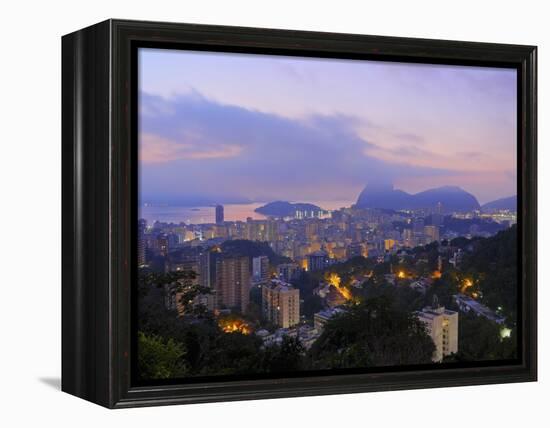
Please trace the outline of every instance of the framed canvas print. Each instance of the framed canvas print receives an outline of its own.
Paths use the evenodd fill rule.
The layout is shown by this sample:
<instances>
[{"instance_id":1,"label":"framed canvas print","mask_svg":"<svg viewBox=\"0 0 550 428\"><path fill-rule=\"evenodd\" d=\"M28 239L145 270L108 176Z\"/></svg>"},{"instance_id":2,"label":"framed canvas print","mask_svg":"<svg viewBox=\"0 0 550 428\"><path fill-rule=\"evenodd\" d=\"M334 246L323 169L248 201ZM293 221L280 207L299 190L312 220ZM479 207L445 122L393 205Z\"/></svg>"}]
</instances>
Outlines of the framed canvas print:
<instances>
[{"instance_id":1,"label":"framed canvas print","mask_svg":"<svg viewBox=\"0 0 550 428\"><path fill-rule=\"evenodd\" d=\"M63 154L63 391L111 408L511 382L536 381L536 48L526 46L197 25L110 20L62 37Z\"/></svg>"}]
</instances>

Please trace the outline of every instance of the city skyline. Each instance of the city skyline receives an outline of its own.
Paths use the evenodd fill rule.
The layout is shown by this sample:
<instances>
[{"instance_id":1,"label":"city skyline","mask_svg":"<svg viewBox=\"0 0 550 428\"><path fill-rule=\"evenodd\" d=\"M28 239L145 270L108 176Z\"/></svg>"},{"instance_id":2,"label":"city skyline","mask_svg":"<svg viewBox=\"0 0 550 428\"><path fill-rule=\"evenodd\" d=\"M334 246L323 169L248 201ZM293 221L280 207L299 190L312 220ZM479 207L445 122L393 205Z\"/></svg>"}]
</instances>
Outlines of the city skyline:
<instances>
[{"instance_id":1,"label":"city skyline","mask_svg":"<svg viewBox=\"0 0 550 428\"><path fill-rule=\"evenodd\" d=\"M456 185L475 195L481 203L516 194L516 71L504 69L283 57L140 49L140 195L143 202L196 205L278 200L354 200L368 182L390 181L398 188L412 193L444 185Z\"/></svg>"},{"instance_id":2,"label":"city skyline","mask_svg":"<svg viewBox=\"0 0 550 428\"><path fill-rule=\"evenodd\" d=\"M511 360L517 357L517 206L516 189L516 71L503 69L142 49L139 53L139 188L137 240L138 377L145 380L237 375L278 375L294 372Z\"/></svg>"}]
</instances>

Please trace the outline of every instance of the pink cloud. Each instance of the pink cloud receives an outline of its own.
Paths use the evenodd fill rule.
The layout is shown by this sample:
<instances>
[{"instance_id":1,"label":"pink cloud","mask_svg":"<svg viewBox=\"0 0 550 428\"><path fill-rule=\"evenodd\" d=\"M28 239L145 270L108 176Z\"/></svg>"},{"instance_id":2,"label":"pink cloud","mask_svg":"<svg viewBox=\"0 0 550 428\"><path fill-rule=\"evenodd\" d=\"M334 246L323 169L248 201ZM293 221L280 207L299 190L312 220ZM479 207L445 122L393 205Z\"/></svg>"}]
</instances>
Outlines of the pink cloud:
<instances>
[{"instance_id":1,"label":"pink cloud","mask_svg":"<svg viewBox=\"0 0 550 428\"><path fill-rule=\"evenodd\" d=\"M230 158L238 156L242 152L242 147L232 144L202 145L199 143L179 142L150 133L143 133L140 135L139 154L141 162L150 163L160 163L186 159L200 160L205 159Z\"/></svg>"}]
</instances>

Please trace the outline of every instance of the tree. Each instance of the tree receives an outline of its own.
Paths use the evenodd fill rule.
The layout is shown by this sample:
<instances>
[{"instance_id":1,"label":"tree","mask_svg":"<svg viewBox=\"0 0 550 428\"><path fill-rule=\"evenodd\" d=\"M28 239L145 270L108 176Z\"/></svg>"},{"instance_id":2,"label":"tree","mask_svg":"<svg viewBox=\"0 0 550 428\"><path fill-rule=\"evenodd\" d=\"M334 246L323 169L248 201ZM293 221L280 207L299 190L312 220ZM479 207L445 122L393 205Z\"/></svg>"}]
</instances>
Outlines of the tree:
<instances>
[{"instance_id":1,"label":"tree","mask_svg":"<svg viewBox=\"0 0 550 428\"><path fill-rule=\"evenodd\" d=\"M409 312L422 309L424 305L424 296L419 292L403 284L397 285L393 285L385 283L375 284L369 282L364 286L361 294L363 299L369 299L383 297L390 299L395 309L404 312Z\"/></svg>"},{"instance_id":2,"label":"tree","mask_svg":"<svg viewBox=\"0 0 550 428\"><path fill-rule=\"evenodd\" d=\"M142 332L138 332L138 360L139 376L143 379L163 379L183 377L188 373L188 369L184 359L186 352L184 345L171 339L163 339L162 337L154 335L147 335Z\"/></svg>"},{"instance_id":3,"label":"tree","mask_svg":"<svg viewBox=\"0 0 550 428\"><path fill-rule=\"evenodd\" d=\"M267 242L262 242L239 239L231 240L224 241L221 245L222 252L229 255L236 256L256 257L263 255L268 257L271 265L274 266L284 263L289 263L291 260L274 252Z\"/></svg>"},{"instance_id":4,"label":"tree","mask_svg":"<svg viewBox=\"0 0 550 428\"><path fill-rule=\"evenodd\" d=\"M462 269L483 274L479 284L483 303L494 310L500 308L503 315L507 317L507 323L515 325L517 314L517 302L518 288L517 283L518 275L517 268L518 264L517 249L518 232L515 224L511 227L489 238L476 241L472 252L466 255L462 265Z\"/></svg>"},{"instance_id":5,"label":"tree","mask_svg":"<svg viewBox=\"0 0 550 428\"><path fill-rule=\"evenodd\" d=\"M254 335L247 335L240 332L224 333L220 330L209 337L208 343L202 343L201 355L202 359L197 367L198 374L207 375L253 374L260 371L261 355L261 340ZM205 337L199 334L196 340L203 340Z\"/></svg>"},{"instance_id":6,"label":"tree","mask_svg":"<svg viewBox=\"0 0 550 428\"><path fill-rule=\"evenodd\" d=\"M320 311L324 308L324 302L322 298L317 295L311 295L303 299L303 303L301 311L302 315L309 319L313 318L314 314Z\"/></svg>"},{"instance_id":7,"label":"tree","mask_svg":"<svg viewBox=\"0 0 550 428\"><path fill-rule=\"evenodd\" d=\"M479 317L474 314L467 313L460 315L459 328L459 351L454 357L454 361L483 361L488 360L511 359L516 358L517 340L514 328L510 337L501 338L501 326L483 317Z\"/></svg>"},{"instance_id":8,"label":"tree","mask_svg":"<svg viewBox=\"0 0 550 428\"><path fill-rule=\"evenodd\" d=\"M147 268L140 268L138 274L138 294L140 298L148 296L153 288L162 288L166 285L171 285L175 284L181 280L184 284L188 284L194 280L197 276L196 272L190 270L184 271L179 271L164 273L155 272Z\"/></svg>"},{"instance_id":9,"label":"tree","mask_svg":"<svg viewBox=\"0 0 550 428\"><path fill-rule=\"evenodd\" d=\"M325 324L323 333L310 350L308 358L314 368L346 368L430 363L435 347L431 339L426 332L424 324L411 313L397 309L388 297L370 298L357 305L350 306L346 312L332 319Z\"/></svg>"},{"instance_id":10,"label":"tree","mask_svg":"<svg viewBox=\"0 0 550 428\"><path fill-rule=\"evenodd\" d=\"M262 370L266 372L290 372L304 369L305 367L304 355L305 349L298 338L284 336L281 344L269 346L263 351L262 366Z\"/></svg>"},{"instance_id":11,"label":"tree","mask_svg":"<svg viewBox=\"0 0 550 428\"><path fill-rule=\"evenodd\" d=\"M202 294L210 294L211 290L196 283L196 279L198 275L195 271L191 270L177 271L165 273L159 273L143 268L139 270L138 279L138 295L140 299L140 305L146 302L147 298L155 288L160 289L167 288L166 292L179 294L179 301L184 313L194 315L198 317L203 317L207 316L207 308L202 305L195 304L195 298Z\"/></svg>"}]
</instances>

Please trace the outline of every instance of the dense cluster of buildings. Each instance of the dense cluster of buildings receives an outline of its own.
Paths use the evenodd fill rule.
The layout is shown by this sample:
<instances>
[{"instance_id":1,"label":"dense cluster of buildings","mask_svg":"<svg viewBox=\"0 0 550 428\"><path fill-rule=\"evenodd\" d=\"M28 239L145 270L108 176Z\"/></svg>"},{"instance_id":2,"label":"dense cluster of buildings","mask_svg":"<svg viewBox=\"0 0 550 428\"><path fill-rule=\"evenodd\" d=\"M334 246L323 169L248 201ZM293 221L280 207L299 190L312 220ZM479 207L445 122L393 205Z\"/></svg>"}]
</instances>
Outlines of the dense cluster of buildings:
<instances>
[{"instance_id":1,"label":"dense cluster of buildings","mask_svg":"<svg viewBox=\"0 0 550 428\"><path fill-rule=\"evenodd\" d=\"M347 309L340 307L326 309L319 312L314 315L314 320L313 325L307 323L303 323L291 325L284 325L279 324L273 332L270 332L266 329L261 329L254 333L263 340L264 346L270 346L274 344L281 344L285 336L288 337L298 338L305 349L309 349L322 334L325 324L333 318L346 312Z\"/></svg>"},{"instance_id":2,"label":"dense cluster of buildings","mask_svg":"<svg viewBox=\"0 0 550 428\"><path fill-rule=\"evenodd\" d=\"M459 233L444 227L444 216L440 211L441 207L431 210L418 210L414 212L401 212L367 209L342 208L322 217L301 217L277 218L273 217L262 220L248 218L244 221L224 221L224 207L219 205L215 207L215 223L206 224L164 223L156 222L148 226L143 219L139 223L138 261L140 265L147 264L150 259L159 256L166 256L172 251L180 248L205 247L217 245L226 240L245 240L267 242L275 253L290 259L300 268L311 271L324 269L332 263L341 262L356 256L368 256L375 257L396 252L403 248L410 248L460 236L489 235L474 223L466 233ZM499 213L490 215L508 224L508 215L504 221ZM465 214L453 214L460 218Z\"/></svg>"},{"instance_id":3,"label":"dense cluster of buildings","mask_svg":"<svg viewBox=\"0 0 550 428\"><path fill-rule=\"evenodd\" d=\"M315 314L312 320L304 320L300 313L300 291L290 284L304 271L323 271L332 265L359 256L377 258L380 262L407 249L458 236L455 232L445 227L441 207L431 211L399 212L370 209L343 208L322 216L297 216L290 218L268 218L264 220L224 221L224 206L215 206L215 224L155 223L149 225L143 220L138 221L138 264L162 271L192 271L198 274L192 283L209 290L193 298L192 306L201 305L214 312L244 314L248 311L252 289L257 286L261 293L261 324L271 326L270 331L262 328L256 331L266 345L280 342L284 336L298 337L307 348L319 337L326 322L345 311L346 296L336 283L322 282L312 293L322 298L325 308ZM434 304L415 314L425 325L436 346L433 361L439 361L458 350L458 313ZM267 255L245 256L222 250L223 243L230 240L258 241L268 244L273 253L289 260L272 265ZM504 321L487 308L465 295L456 295L455 300L461 311L470 311L499 323ZM184 314L181 297L185 291L184 287L167 286L166 305ZM431 285L432 278L411 278L409 286L423 294ZM460 249L447 248L446 260L457 268L460 264L463 256ZM392 272L386 275L386 282L395 284L401 273ZM351 285L360 287L364 279L356 278ZM441 273L441 256L437 262ZM470 231L479 234L479 228Z\"/></svg>"}]
</instances>

